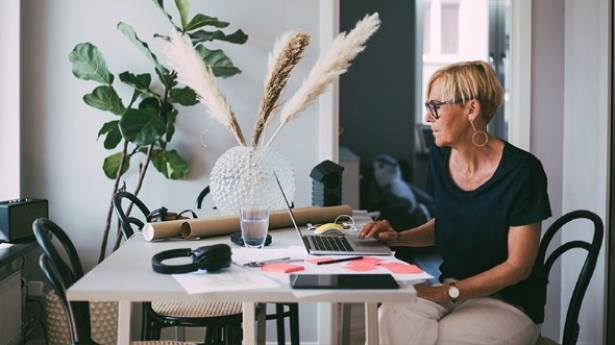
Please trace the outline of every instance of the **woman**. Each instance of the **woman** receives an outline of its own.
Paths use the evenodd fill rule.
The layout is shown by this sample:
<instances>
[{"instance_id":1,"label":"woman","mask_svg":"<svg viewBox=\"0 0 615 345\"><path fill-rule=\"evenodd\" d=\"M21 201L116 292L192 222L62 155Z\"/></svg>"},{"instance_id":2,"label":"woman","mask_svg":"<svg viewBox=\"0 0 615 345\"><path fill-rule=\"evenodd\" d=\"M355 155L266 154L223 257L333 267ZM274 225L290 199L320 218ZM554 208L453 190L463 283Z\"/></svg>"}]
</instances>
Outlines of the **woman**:
<instances>
[{"instance_id":1,"label":"woman","mask_svg":"<svg viewBox=\"0 0 615 345\"><path fill-rule=\"evenodd\" d=\"M541 222L551 216L547 190L547 181L542 165L536 157L488 133L487 128L502 100L503 90L490 64L480 61L458 63L438 69L428 81L425 120L431 124L436 144L430 148L430 162L427 189L435 200L435 217L419 227L398 232L385 220L367 224L360 233L361 238L376 238L396 246L437 246L442 257L440 285L415 284L418 298L416 303L382 305L379 314L381 344L389 345L406 344L534 344L539 336L540 326L543 321L546 287L541 264L535 264L541 233Z\"/></svg>"}]
</instances>

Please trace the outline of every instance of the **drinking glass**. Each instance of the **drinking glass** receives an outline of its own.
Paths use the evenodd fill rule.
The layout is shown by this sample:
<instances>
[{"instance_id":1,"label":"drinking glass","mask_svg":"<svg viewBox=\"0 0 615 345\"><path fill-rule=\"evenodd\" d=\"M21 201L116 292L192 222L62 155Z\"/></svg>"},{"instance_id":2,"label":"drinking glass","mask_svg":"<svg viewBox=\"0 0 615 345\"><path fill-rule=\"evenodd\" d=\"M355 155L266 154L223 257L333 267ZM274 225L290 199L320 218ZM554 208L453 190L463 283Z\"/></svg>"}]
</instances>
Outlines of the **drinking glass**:
<instances>
[{"instance_id":1,"label":"drinking glass","mask_svg":"<svg viewBox=\"0 0 615 345\"><path fill-rule=\"evenodd\" d=\"M251 204L247 205L240 206L240 216L242 237L245 245L248 248L262 248L265 244L269 223L269 212L270 214L269 206L264 204Z\"/></svg>"}]
</instances>

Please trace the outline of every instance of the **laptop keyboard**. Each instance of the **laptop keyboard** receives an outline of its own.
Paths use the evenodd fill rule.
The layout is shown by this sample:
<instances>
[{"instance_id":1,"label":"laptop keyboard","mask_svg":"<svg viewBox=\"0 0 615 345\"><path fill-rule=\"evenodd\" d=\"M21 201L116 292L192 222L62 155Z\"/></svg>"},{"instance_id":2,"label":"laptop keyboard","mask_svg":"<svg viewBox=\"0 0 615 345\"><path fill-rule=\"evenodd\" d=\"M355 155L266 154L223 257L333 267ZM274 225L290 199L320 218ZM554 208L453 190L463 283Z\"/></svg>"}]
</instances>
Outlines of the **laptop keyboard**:
<instances>
[{"instance_id":1,"label":"laptop keyboard","mask_svg":"<svg viewBox=\"0 0 615 345\"><path fill-rule=\"evenodd\" d=\"M354 250L346 238L342 236L311 236L315 249L320 250L335 251L346 252L350 252L354 251Z\"/></svg>"}]
</instances>

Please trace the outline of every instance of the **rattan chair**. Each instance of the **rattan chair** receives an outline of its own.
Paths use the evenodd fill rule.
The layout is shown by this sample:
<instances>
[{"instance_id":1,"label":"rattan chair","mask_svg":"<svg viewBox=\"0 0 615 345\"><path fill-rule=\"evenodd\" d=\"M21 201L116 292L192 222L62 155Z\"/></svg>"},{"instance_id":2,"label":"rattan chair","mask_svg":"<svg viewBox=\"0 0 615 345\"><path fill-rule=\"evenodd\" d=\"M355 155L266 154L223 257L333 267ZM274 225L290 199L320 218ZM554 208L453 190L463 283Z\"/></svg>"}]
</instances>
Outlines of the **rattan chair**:
<instances>
[{"instance_id":1,"label":"rattan chair","mask_svg":"<svg viewBox=\"0 0 615 345\"><path fill-rule=\"evenodd\" d=\"M80 279L83 275L83 270L76 249L68 236L58 225L47 219L42 218L36 220L33 224L34 234L43 251L39 261L40 265L63 308L68 324L71 345L92 345L99 344L93 339L90 319L90 303L86 301L68 302L66 294L67 289ZM191 345L187 343L168 341L149 341L145 342L133 342L132 345ZM61 245L63 253L68 259L68 264L63 258L53 241L53 236Z\"/></svg>"},{"instance_id":2,"label":"rattan chair","mask_svg":"<svg viewBox=\"0 0 615 345\"><path fill-rule=\"evenodd\" d=\"M584 210L578 210L566 214L555 221L546 231L541 241L537 258L537 262L543 262L547 281L551 268L557 259L569 250L577 248L586 250L587 254L586 259L581 269L574 288L567 310L562 339L562 345L573 345L577 343L580 327L578 323L579 314L584 297L594 272L603 239L604 227L603 223L600 217L592 212ZM591 242L579 240L573 240L567 241L556 248L547 255L547 251L551 242L558 231L564 227L567 223L579 219L590 220L593 224L593 236ZM554 341L541 336L536 345L558 344Z\"/></svg>"},{"instance_id":3,"label":"rattan chair","mask_svg":"<svg viewBox=\"0 0 615 345\"><path fill-rule=\"evenodd\" d=\"M142 340L160 339L161 328L172 327L206 327L206 335L205 344L224 342L236 343L241 341L242 302L209 302L205 301L199 302L159 301L143 302L142 333ZM139 231L150 217L151 213L147 206L139 198L128 192L117 192L113 199L113 204L121 225L122 233L125 241L135 234L134 225ZM135 217L129 217L122 204L124 198L136 205L143 215L143 220Z\"/></svg>"}]
</instances>

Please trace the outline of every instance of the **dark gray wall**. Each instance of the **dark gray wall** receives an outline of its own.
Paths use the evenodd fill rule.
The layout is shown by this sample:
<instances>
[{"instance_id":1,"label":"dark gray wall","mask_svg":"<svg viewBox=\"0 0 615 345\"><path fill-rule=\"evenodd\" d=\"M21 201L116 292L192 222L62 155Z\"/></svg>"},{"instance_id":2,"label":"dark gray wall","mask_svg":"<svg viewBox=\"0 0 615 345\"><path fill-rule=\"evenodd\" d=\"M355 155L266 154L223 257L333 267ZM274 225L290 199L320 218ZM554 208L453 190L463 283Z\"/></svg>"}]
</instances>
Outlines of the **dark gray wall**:
<instances>
[{"instance_id":1,"label":"dark gray wall","mask_svg":"<svg viewBox=\"0 0 615 345\"><path fill-rule=\"evenodd\" d=\"M380 28L369 40L366 48L353 62L347 73L340 78L340 122L343 132L340 136L340 145L348 147L364 161L380 153L386 153L412 163L414 148L414 115L415 55L414 51L415 39L415 0L340 0L340 31L348 31L354 27L356 22L368 14L378 12L382 23Z\"/></svg>"}]
</instances>

